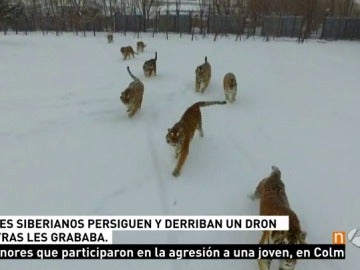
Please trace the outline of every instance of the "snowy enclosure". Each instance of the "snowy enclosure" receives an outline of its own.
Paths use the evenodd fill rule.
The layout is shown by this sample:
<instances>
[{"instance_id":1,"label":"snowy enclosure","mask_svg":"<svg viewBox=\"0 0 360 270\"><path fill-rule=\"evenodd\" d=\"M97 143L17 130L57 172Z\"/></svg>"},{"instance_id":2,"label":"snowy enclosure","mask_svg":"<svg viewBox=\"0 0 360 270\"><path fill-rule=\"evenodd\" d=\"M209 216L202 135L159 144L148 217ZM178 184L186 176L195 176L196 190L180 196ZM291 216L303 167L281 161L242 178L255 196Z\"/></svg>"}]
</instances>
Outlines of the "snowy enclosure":
<instances>
[{"instance_id":1,"label":"snowy enclosure","mask_svg":"<svg viewBox=\"0 0 360 270\"><path fill-rule=\"evenodd\" d=\"M341 230L348 231L359 226L360 187L357 170L360 159L360 103L359 80L360 58L358 42L321 42L310 40L299 46L294 39L277 39L272 42L263 42L261 38L250 38L242 42L235 42L233 36L219 38L215 43L210 36L203 38L197 35L192 42L190 36L169 35L168 41L163 34L140 34L140 39L147 44L145 52L123 62L120 52L120 46L130 45L134 47L139 39L132 33L114 35L114 43L107 45L105 33L84 37L65 34L60 36L31 33L26 36L10 33L0 36L0 143L1 215L258 215L258 202L248 199L260 180L268 175L273 164L281 169L290 203L308 234L307 243L331 243L331 232ZM1 269L172 269L181 270L244 269L257 270L257 263L251 260L227 261L120 261L0 261ZM200 100L224 100L222 78L228 72L234 72L238 82L237 101L232 104L202 108L204 138L196 133L190 145L190 152L180 176L176 179L171 174L175 164L174 149L166 143L165 136L168 128L178 121L188 106ZM114 234L116 243L235 243L246 244L259 243L260 232L155 232ZM144 82L145 89L142 109L131 119L127 118L126 109L118 97L132 80L126 71L126 65ZM302 260L296 265L298 270L329 270L356 269L360 250L349 244L347 248L347 259L342 261ZM195 93L195 67L203 63L205 55L212 67L212 76L209 88L203 94ZM154 51L158 52L157 77L145 78L142 71L144 61L154 57Z\"/></svg>"}]
</instances>

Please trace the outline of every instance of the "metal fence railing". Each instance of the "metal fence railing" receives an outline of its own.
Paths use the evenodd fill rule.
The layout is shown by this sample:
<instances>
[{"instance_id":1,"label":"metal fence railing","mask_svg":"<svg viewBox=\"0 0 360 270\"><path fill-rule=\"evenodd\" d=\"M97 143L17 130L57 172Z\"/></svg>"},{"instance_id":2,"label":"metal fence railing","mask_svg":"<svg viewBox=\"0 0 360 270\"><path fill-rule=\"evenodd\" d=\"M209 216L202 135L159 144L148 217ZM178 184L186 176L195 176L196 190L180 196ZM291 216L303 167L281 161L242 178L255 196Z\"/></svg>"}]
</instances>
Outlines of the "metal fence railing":
<instances>
[{"instance_id":1,"label":"metal fence railing","mask_svg":"<svg viewBox=\"0 0 360 270\"><path fill-rule=\"evenodd\" d=\"M211 33L221 33L238 34L242 34L244 30L245 20L245 18L241 16L233 16L217 15L213 14L209 16L209 27L208 32Z\"/></svg>"},{"instance_id":2,"label":"metal fence railing","mask_svg":"<svg viewBox=\"0 0 360 270\"><path fill-rule=\"evenodd\" d=\"M334 17L325 17L322 30L322 38L324 39L335 40L340 39L355 40L353 39L360 40L360 18L354 18Z\"/></svg>"},{"instance_id":3,"label":"metal fence railing","mask_svg":"<svg viewBox=\"0 0 360 270\"><path fill-rule=\"evenodd\" d=\"M132 15L116 14L114 19L99 16L90 21L77 20L70 16L60 17L55 18L47 16L42 16L37 19L37 28L30 18L23 18L17 21L15 25L0 25L4 29L22 31L33 31L37 30L48 31L95 31L109 31L109 26L116 32L164 32L185 33L192 34L196 33L209 34L236 34L237 36L250 33L254 36L256 27L261 28L259 34L267 38L272 37L292 37L299 38L304 25L304 17L300 16L264 16L262 19L262 26L257 25L247 18L237 15L221 15L210 12L199 12L190 11L177 14L162 14L158 13L154 16L148 19L141 15ZM310 26L317 29L307 29L307 38L314 31L321 32L321 35L315 35L324 39L334 40L339 39L356 40L360 40L360 18L336 17L325 17L321 26Z\"/></svg>"},{"instance_id":4,"label":"metal fence railing","mask_svg":"<svg viewBox=\"0 0 360 270\"><path fill-rule=\"evenodd\" d=\"M272 36L273 37L298 37L300 33L301 28L303 21L303 17L301 16L265 16L263 20L262 31L262 35L266 37Z\"/></svg>"}]
</instances>

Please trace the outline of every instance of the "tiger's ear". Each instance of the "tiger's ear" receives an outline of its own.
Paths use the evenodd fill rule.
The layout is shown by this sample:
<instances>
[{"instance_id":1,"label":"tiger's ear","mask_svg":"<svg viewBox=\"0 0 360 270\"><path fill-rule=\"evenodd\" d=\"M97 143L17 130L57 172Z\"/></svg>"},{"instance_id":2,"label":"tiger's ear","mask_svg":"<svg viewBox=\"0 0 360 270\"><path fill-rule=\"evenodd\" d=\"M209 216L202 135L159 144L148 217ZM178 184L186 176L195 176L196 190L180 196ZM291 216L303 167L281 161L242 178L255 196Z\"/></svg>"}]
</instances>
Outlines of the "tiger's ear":
<instances>
[{"instance_id":1,"label":"tiger's ear","mask_svg":"<svg viewBox=\"0 0 360 270\"><path fill-rule=\"evenodd\" d=\"M169 133L171 130L170 128L167 129Z\"/></svg>"}]
</instances>

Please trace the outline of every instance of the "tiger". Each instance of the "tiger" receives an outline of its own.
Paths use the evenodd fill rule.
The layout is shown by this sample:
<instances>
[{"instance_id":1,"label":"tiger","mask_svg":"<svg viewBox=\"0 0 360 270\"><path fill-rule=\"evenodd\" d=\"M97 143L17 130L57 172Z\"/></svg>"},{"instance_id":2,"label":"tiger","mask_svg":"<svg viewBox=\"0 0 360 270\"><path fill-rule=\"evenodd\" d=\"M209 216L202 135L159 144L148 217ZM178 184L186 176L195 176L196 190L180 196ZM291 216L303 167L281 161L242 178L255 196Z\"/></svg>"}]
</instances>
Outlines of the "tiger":
<instances>
[{"instance_id":1,"label":"tiger","mask_svg":"<svg viewBox=\"0 0 360 270\"><path fill-rule=\"evenodd\" d=\"M237 87L237 83L235 75L232 73L228 73L224 76L223 81L223 85L225 97L225 100L231 103L235 101L236 99Z\"/></svg>"},{"instance_id":2,"label":"tiger","mask_svg":"<svg viewBox=\"0 0 360 270\"><path fill-rule=\"evenodd\" d=\"M275 166L272 166L272 171L270 175L262 180L261 181L256 188L255 192L250 196L251 200L260 199L260 215L267 215L271 216L276 215L283 216L289 216L289 231L264 231L259 244L305 244L306 232L302 231L299 220L295 212L291 209L285 190L285 186L281 179L281 172L279 168ZM280 261L279 270L293 270L297 262L296 259L284 259ZM267 259L259 259L258 264L259 270L270 270L271 260Z\"/></svg>"},{"instance_id":3,"label":"tiger","mask_svg":"<svg viewBox=\"0 0 360 270\"><path fill-rule=\"evenodd\" d=\"M203 137L204 135L202 127L202 123L200 107L208 106L218 104L226 104L226 101L201 101L195 103L186 110L179 121L171 128L169 128L166 136L166 140L168 144L175 147L175 157L178 161L176 166L172 174L176 177L180 175L180 172L189 152L189 145L194 135L196 129L199 131L200 137Z\"/></svg>"},{"instance_id":4,"label":"tiger","mask_svg":"<svg viewBox=\"0 0 360 270\"><path fill-rule=\"evenodd\" d=\"M107 39L108 43L112 43L113 41L113 33L108 33L107 35Z\"/></svg>"},{"instance_id":5,"label":"tiger","mask_svg":"<svg viewBox=\"0 0 360 270\"><path fill-rule=\"evenodd\" d=\"M137 52L139 53L140 52L144 52L144 47L145 49L146 45L143 41L138 41L137 44Z\"/></svg>"},{"instance_id":6,"label":"tiger","mask_svg":"<svg viewBox=\"0 0 360 270\"><path fill-rule=\"evenodd\" d=\"M208 62L207 59L207 55L205 58L205 63L204 63L196 68L195 72L196 76L195 86L196 92L198 92L203 93L208 86L210 82L211 76L211 66Z\"/></svg>"},{"instance_id":7,"label":"tiger","mask_svg":"<svg viewBox=\"0 0 360 270\"><path fill-rule=\"evenodd\" d=\"M147 77L151 77L152 75L155 76L156 74L156 66L157 56L157 52L155 52L155 58L145 61L144 65L143 63L143 67L144 75Z\"/></svg>"},{"instance_id":8,"label":"tiger","mask_svg":"<svg viewBox=\"0 0 360 270\"><path fill-rule=\"evenodd\" d=\"M139 54L135 52L134 52L133 48L130 46L124 46L126 47L121 47L121 49L120 50L123 56L123 60L125 60L131 56L134 58L134 54Z\"/></svg>"},{"instance_id":9,"label":"tiger","mask_svg":"<svg viewBox=\"0 0 360 270\"><path fill-rule=\"evenodd\" d=\"M135 115L136 112L141 109L142 102L143 98L144 89L144 85L137 77L132 74L129 68L129 66L127 66L127 70L130 75L134 80L129 85L121 94L120 99L121 100L123 104L127 106L128 117L130 118Z\"/></svg>"},{"instance_id":10,"label":"tiger","mask_svg":"<svg viewBox=\"0 0 360 270\"><path fill-rule=\"evenodd\" d=\"M307 37L307 26L304 24L305 25L301 26L299 33L297 42L299 43L303 43L304 41Z\"/></svg>"}]
</instances>

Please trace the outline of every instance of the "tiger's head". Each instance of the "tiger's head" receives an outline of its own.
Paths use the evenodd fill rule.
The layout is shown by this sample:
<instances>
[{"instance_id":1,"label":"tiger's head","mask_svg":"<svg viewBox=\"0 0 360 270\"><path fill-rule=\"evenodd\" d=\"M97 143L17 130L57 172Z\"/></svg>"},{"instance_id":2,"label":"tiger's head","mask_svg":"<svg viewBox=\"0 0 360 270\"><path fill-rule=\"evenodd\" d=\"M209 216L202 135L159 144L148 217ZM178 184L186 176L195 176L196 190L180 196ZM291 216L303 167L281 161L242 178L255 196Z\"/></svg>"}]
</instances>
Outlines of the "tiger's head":
<instances>
[{"instance_id":1,"label":"tiger's head","mask_svg":"<svg viewBox=\"0 0 360 270\"><path fill-rule=\"evenodd\" d=\"M206 62L201 65L197 66L196 71L195 69L196 78L200 79L204 79L208 76L209 76L211 72L211 68L210 64Z\"/></svg>"},{"instance_id":2,"label":"tiger's head","mask_svg":"<svg viewBox=\"0 0 360 270\"><path fill-rule=\"evenodd\" d=\"M204 72L204 68L203 65L201 65L197 67L195 71L197 77L202 77Z\"/></svg>"},{"instance_id":3,"label":"tiger's head","mask_svg":"<svg viewBox=\"0 0 360 270\"><path fill-rule=\"evenodd\" d=\"M121 47L120 50L122 54L128 54L133 53L133 48L130 46L123 46L125 47Z\"/></svg>"},{"instance_id":4,"label":"tiger's head","mask_svg":"<svg viewBox=\"0 0 360 270\"><path fill-rule=\"evenodd\" d=\"M175 146L179 144L180 143L182 143L184 136L183 128L180 125L176 124L170 129L169 127L166 137L166 142L172 146Z\"/></svg>"},{"instance_id":5,"label":"tiger's head","mask_svg":"<svg viewBox=\"0 0 360 270\"><path fill-rule=\"evenodd\" d=\"M125 89L121 94L120 99L125 105L129 103L130 101L130 93L131 89L129 88Z\"/></svg>"},{"instance_id":6,"label":"tiger's head","mask_svg":"<svg viewBox=\"0 0 360 270\"><path fill-rule=\"evenodd\" d=\"M154 67L151 61L146 61L143 66L143 70L146 77L150 77L152 72L153 72L154 68Z\"/></svg>"},{"instance_id":7,"label":"tiger's head","mask_svg":"<svg viewBox=\"0 0 360 270\"><path fill-rule=\"evenodd\" d=\"M113 34L112 33L108 33L107 36L108 43L114 42L113 41Z\"/></svg>"},{"instance_id":8,"label":"tiger's head","mask_svg":"<svg viewBox=\"0 0 360 270\"><path fill-rule=\"evenodd\" d=\"M145 48L143 47L146 47L146 44L144 42L140 41L138 41L137 44L137 46Z\"/></svg>"}]
</instances>

